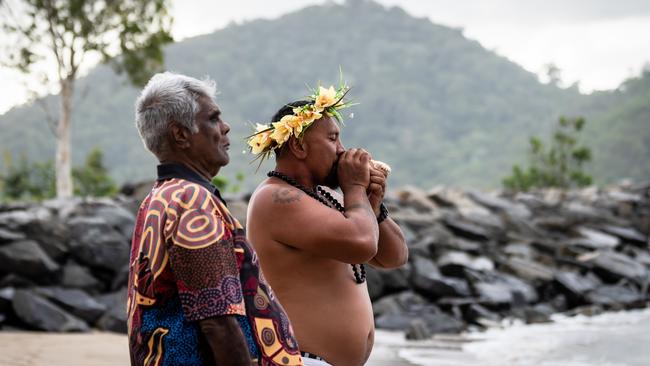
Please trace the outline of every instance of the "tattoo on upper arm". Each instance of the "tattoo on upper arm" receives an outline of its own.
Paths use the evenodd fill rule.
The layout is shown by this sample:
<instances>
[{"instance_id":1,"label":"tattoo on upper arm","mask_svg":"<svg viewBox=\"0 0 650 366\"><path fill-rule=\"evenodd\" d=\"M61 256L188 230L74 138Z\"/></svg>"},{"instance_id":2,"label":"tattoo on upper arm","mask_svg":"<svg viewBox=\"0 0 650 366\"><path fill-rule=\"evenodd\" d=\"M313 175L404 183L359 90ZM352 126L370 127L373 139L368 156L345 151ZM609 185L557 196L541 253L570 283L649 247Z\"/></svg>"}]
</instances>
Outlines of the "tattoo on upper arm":
<instances>
[{"instance_id":1,"label":"tattoo on upper arm","mask_svg":"<svg viewBox=\"0 0 650 366\"><path fill-rule=\"evenodd\" d=\"M272 195L274 203L281 203L286 204L299 201L303 193L297 190L285 188L280 188L275 190Z\"/></svg>"},{"instance_id":2,"label":"tattoo on upper arm","mask_svg":"<svg viewBox=\"0 0 650 366\"><path fill-rule=\"evenodd\" d=\"M369 215L369 217L375 218L375 216L374 212L370 206L371 205L360 203L355 203L357 204L352 204L345 207L345 211L348 211L353 209L360 208L364 209L364 212Z\"/></svg>"}]
</instances>

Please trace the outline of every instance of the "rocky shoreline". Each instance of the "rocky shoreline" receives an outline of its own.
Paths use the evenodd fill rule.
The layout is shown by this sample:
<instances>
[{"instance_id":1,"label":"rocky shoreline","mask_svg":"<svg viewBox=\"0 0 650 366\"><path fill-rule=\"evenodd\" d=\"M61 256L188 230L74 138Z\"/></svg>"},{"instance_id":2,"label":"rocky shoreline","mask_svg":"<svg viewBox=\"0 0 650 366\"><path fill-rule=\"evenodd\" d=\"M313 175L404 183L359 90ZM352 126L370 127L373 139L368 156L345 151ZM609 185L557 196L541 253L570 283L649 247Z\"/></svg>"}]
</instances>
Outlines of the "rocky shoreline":
<instances>
[{"instance_id":1,"label":"rocky shoreline","mask_svg":"<svg viewBox=\"0 0 650 366\"><path fill-rule=\"evenodd\" d=\"M646 307L650 300L648 289L650 281L650 184L564 191L551 189L526 194L489 193L440 187L427 192L409 186L392 193L385 199L392 216L403 228L410 250L409 265L397 270L383 271L368 268L368 283L378 328L405 331L408 339L424 339L436 333L457 333L468 329L496 324L506 317L519 318L529 323L546 322L553 312L595 314L603 311ZM28 329L53 332L88 331L93 328L124 333L126 329L125 303L131 233L138 201L136 194L110 199L81 199L0 205L0 330ZM229 197L229 208L244 222L247 197Z\"/></svg>"}]
</instances>

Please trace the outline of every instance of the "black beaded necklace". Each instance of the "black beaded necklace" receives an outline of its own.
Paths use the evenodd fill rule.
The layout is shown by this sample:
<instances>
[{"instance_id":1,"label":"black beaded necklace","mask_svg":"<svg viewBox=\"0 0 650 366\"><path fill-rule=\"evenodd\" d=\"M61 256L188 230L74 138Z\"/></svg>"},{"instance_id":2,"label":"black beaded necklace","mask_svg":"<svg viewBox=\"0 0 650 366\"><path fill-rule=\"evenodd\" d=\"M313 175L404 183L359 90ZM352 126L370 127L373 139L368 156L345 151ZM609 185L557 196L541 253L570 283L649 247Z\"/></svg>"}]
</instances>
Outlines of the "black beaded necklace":
<instances>
[{"instance_id":1,"label":"black beaded necklace","mask_svg":"<svg viewBox=\"0 0 650 366\"><path fill-rule=\"evenodd\" d=\"M342 213L346 210L331 194L319 186L317 186L317 192L307 188L299 183L294 179L282 173L275 171L271 171L267 173L267 177L276 177L297 188L326 206L331 207L331 206ZM356 282L360 284L366 281L366 272L363 264L351 264Z\"/></svg>"}]
</instances>

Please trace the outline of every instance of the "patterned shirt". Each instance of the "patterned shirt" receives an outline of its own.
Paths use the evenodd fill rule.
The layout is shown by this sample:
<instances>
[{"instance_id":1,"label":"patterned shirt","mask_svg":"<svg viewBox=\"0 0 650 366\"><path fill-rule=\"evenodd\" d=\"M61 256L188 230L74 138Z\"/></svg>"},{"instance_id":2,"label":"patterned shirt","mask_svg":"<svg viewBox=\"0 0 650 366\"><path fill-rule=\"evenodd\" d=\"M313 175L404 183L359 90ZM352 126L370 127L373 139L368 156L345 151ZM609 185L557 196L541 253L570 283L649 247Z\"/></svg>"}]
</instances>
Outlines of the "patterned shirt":
<instances>
[{"instance_id":1,"label":"patterned shirt","mask_svg":"<svg viewBox=\"0 0 650 366\"><path fill-rule=\"evenodd\" d=\"M197 365L214 364L212 354L196 321L212 317L235 316L246 338L251 358L260 365L302 365L300 353L287 316L263 276L254 250L247 242L244 229L228 210L216 189L207 181L185 166L177 164L164 164L158 167L159 179L140 207L132 242L127 309L130 353L132 365Z\"/></svg>"}]
</instances>

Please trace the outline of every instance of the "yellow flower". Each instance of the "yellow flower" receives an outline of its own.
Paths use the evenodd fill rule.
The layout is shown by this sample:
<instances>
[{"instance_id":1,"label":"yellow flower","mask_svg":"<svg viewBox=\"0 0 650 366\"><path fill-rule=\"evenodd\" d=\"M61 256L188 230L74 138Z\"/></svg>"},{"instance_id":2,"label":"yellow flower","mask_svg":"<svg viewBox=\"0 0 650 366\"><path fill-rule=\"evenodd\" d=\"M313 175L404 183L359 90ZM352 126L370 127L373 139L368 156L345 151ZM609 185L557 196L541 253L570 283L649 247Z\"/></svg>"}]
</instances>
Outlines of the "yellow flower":
<instances>
[{"instance_id":1,"label":"yellow flower","mask_svg":"<svg viewBox=\"0 0 650 366\"><path fill-rule=\"evenodd\" d=\"M333 105L336 103L336 91L332 85L328 89L322 88L324 87L319 87L319 92L317 97L313 105L318 109L323 109Z\"/></svg>"},{"instance_id":2,"label":"yellow flower","mask_svg":"<svg viewBox=\"0 0 650 366\"><path fill-rule=\"evenodd\" d=\"M264 132L261 132L251 137L248 142L248 145L251 146L252 152L254 154L258 154L262 152L272 143L272 139L270 137L272 131L268 131Z\"/></svg>"},{"instance_id":3,"label":"yellow flower","mask_svg":"<svg viewBox=\"0 0 650 366\"><path fill-rule=\"evenodd\" d=\"M277 142L278 146L282 145L282 144L288 140L292 133L292 128L285 122L282 121L273 123L274 129L270 137Z\"/></svg>"},{"instance_id":4,"label":"yellow flower","mask_svg":"<svg viewBox=\"0 0 650 366\"><path fill-rule=\"evenodd\" d=\"M302 122L303 128L310 124L314 121L319 119L323 116L320 112L308 107L307 108L303 107L299 107L293 109L294 114L302 119L303 123Z\"/></svg>"}]
</instances>

